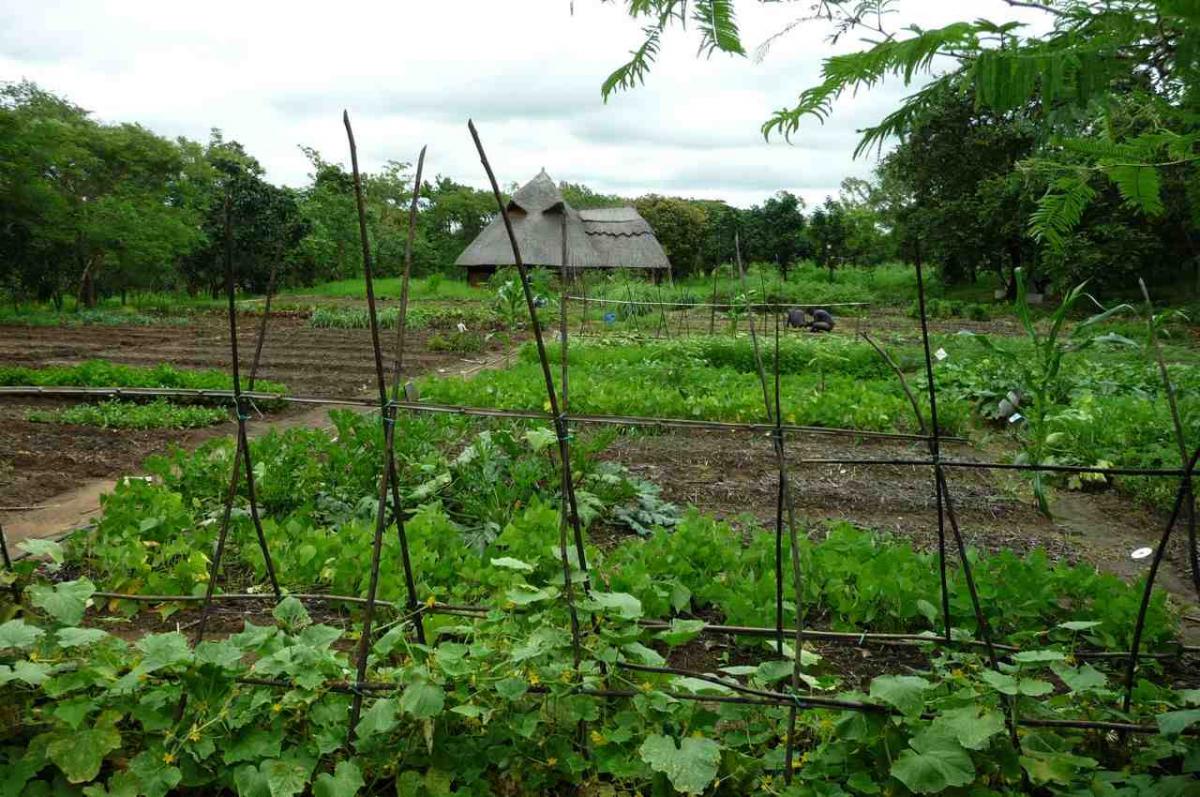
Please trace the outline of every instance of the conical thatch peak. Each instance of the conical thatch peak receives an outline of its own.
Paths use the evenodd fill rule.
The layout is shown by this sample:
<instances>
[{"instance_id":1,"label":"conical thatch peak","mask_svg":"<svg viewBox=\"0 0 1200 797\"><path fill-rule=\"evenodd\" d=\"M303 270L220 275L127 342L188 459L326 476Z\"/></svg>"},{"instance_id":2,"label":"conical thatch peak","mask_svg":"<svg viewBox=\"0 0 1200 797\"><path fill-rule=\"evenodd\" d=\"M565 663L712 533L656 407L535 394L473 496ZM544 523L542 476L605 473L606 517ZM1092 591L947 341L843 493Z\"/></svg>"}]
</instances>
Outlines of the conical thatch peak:
<instances>
[{"instance_id":1,"label":"conical thatch peak","mask_svg":"<svg viewBox=\"0 0 1200 797\"><path fill-rule=\"evenodd\" d=\"M563 198L553 180L543 168L535 177L523 186L515 193L510 201L510 208L515 206L528 213L536 213L543 212L555 206L563 203Z\"/></svg>"}]
</instances>

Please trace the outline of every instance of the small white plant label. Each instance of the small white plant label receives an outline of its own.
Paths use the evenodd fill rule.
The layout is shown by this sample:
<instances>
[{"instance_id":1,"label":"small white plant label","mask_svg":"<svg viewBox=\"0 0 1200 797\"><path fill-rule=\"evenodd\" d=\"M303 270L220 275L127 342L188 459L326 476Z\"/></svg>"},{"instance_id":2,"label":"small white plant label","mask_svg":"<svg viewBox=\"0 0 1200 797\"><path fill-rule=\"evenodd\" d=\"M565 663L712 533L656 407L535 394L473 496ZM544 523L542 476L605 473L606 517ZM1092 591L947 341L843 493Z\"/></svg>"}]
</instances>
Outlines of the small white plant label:
<instances>
[{"instance_id":1,"label":"small white plant label","mask_svg":"<svg viewBox=\"0 0 1200 797\"><path fill-rule=\"evenodd\" d=\"M948 356L948 354L944 348L939 348L935 353L935 357L940 361L945 360Z\"/></svg>"}]
</instances>

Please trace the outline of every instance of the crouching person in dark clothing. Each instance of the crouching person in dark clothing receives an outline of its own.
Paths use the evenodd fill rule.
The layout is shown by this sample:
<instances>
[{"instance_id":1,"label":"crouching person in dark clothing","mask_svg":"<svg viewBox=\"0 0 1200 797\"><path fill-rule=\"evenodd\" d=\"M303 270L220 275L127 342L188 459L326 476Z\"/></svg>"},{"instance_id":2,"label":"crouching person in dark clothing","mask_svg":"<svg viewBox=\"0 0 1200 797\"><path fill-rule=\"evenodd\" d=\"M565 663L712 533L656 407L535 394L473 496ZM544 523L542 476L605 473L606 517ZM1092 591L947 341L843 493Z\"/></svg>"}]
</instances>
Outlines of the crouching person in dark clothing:
<instances>
[{"instance_id":1,"label":"crouching person in dark clothing","mask_svg":"<svg viewBox=\"0 0 1200 797\"><path fill-rule=\"evenodd\" d=\"M818 309L813 312L813 321L808 325L811 332L831 332L835 324L832 315L827 311L823 309Z\"/></svg>"}]
</instances>

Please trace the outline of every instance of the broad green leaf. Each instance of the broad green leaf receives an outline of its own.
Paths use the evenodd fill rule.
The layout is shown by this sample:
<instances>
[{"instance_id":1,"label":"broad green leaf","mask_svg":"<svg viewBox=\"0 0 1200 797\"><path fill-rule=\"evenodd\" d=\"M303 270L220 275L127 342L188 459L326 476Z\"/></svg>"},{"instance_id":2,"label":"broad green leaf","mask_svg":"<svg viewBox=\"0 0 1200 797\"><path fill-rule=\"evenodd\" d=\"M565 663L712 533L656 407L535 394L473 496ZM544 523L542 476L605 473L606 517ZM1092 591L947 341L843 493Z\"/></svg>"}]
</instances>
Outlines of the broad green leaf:
<instances>
[{"instance_id":1,"label":"broad green leaf","mask_svg":"<svg viewBox=\"0 0 1200 797\"><path fill-rule=\"evenodd\" d=\"M548 427L539 427L525 431L525 439L529 446L535 453L557 444L558 440L557 433L552 429Z\"/></svg>"},{"instance_id":2,"label":"broad green leaf","mask_svg":"<svg viewBox=\"0 0 1200 797\"><path fill-rule=\"evenodd\" d=\"M701 794L716 777L720 762L720 746L710 738L685 737L678 747L672 737L660 735L649 735L639 748L640 758L654 770L665 775L677 791L692 794Z\"/></svg>"},{"instance_id":3,"label":"broad green leaf","mask_svg":"<svg viewBox=\"0 0 1200 797\"><path fill-rule=\"evenodd\" d=\"M1041 696L1053 692L1053 685L1046 681L1033 678L1018 677L992 670L984 670L981 674L982 679L1002 694L1014 695Z\"/></svg>"},{"instance_id":4,"label":"broad green leaf","mask_svg":"<svg viewBox=\"0 0 1200 797\"><path fill-rule=\"evenodd\" d=\"M33 557L49 557L55 565L61 565L64 560L64 553L61 544L55 541L47 539L28 539L21 542L18 547Z\"/></svg>"},{"instance_id":5,"label":"broad green leaf","mask_svg":"<svg viewBox=\"0 0 1200 797\"><path fill-rule=\"evenodd\" d=\"M1020 762L1034 784L1039 785L1054 783L1068 785L1073 782L1079 770L1088 770L1096 767L1098 762L1093 759L1064 752L1027 751L1020 758Z\"/></svg>"},{"instance_id":6,"label":"broad green leaf","mask_svg":"<svg viewBox=\"0 0 1200 797\"><path fill-rule=\"evenodd\" d=\"M511 701L517 699L525 694L528 690L528 683L522 678L510 677L499 680L495 684L495 688L498 694Z\"/></svg>"},{"instance_id":7,"label":"broad green leaf","mask_svg":"<svg viewBox=\"0 0 1200 797\"><path fill-rule=\"evenodd\" d=\"M312 623L311 618L305 607L297 598L287 597L276 606L272 613L274 618L285 628L292 631L299 631Z\"/></svg>"},{"instance_id":8,"label":"broad green leaf","mask_svg":"<svg viewBox=\"0 0 1200 797\"><path fill-rule=\"evenodd\" d=\"M102 718L101 722L89 729L72 732L51 742L46 749L48 758L56 764L66 776L69 782L78 784L94 780L99 772L106 754L121 747L121 736L114 724Z\"/></svg>"},{"instance_id":9,"label":"broad green leaf","mask_svg":"<svg viewBox=\"0 0 1200 797\"><path fill-rule=\"evenodd\" d=\"M82 620L88 600L96 590L94 585L88 578L75 581L58 583L52 586L36 584L29 588L32 605L43 610L57 621L65 625L76 625Z\"/></svg>"},{"instance_id":10,"label":"broad green leaf","mask_svg":"<svg viewBox=\"0 0 1200 797\"><path fill-rule=\"evenodd\" d=\"M782 660L771 660L760 663L756 669L756 677L761 681L765 683L771 683L790 676L793 672L794 664L792 661Z\"/></svg>"},{"instance_id":11,"label":"broad green leaf","mask_svg":"<svg viewBox=\"0 0 1200 797\"><path fill-rule=\"evenodd\" d=\"M38 627L26 625L22 619L12 619L0 625L0 650L7 649L25 650L32 647L38 638L45 633Z\"/></svg>"},{"instance_id":12,"label":"broad green leaf","mask_svg":"<svg viewBox=\"0 0 1200 797\"><path fill-rule=\"evenodd\" d=\"M445 694L441 687L427 682L417 682L406 688L400 698L399 705L404 712L418 719L426 719L441 713L444 707Z\"/></svg>"},{"instance_id":13,"label":"broad green leaf","mask_svg":"<svg viewBox=\"0 0 1200 797\"><path fill-rule=\"evenodd\" d=\"M396 700L392 698L382 698L378 700L363 713L357 727L357 735L363 738L382 733L386 733L396 726L397 722L396 716L397 708Z\"/></svg>"},{"instance_id":14,"label":"broad green leaf","mask_svg":"<svg viewBox=\"0 0 1200 797\"><path fill-rule=\"evenodd\" d=\"M491 565L498 567L515 570L528 573L535 571L533 566L521 560L511 557L499 557L490 560Z\"/></svg>"},{"instance_id":15,"label":"broad green leaf","mask_svg":"<svg viewBox=\"0 0 1200 797\"><path fill-rule=\"evenodd\" d=\"M353 761L340 761L336 766L334 774L322 773L318 776L313 786L313 797L354 797L365 784L360 769Z\"/></svg>"},{"instance_id":16,"label":"broad green leaf","mask_svg":"<svg viewBox=\"0 0 1200 797\"><path fill-rule=\"evenodd\" d=\"M304 791L308 781L308 770L304 765L294 761L282 759L272 759L263 762L260 766L260 770L267 782L271 797L291 797Z\"/></svg>"},{"instance_id":17,"label":"broad green leaf","mask_svg":"<svg viewBox=\"0 0 1200 797\"><path fill-rule=\"evenodd\" d=\"M139 791L139 782L137 777L131 772L126 771L114 773L105 786L93 785L83 787L83 794L87 797L138 797Z\"/></svg>"},{"instance_id":18,"label":"broad green leaf","mask_svg":"<svg viewBox=\"0 0 1200 797\"><path fill-rule=\"evenodd\" d=\"M929 622L931 626L935 624L939 611L932 603L924 599L918 599L916 602L916 607L919 613Z\"/></svg>"},{"instance_id":19,"label":"broad green leaf","mask_svg":"<svg viewBox=\"0 0 1200 797\"><path fill-rule=\"evenodd\" d=\"M683 676L677 676L671 679L672 686L681 691L697 694L712 693L729 694L734 691L728 687L698 678Z\"/></svg>"},{"instance_id":20,"label":"broad green leaf","mask_svg":"<svg viewBox=\"0 0 1200 797\"><path fill-rule=\"evenodd\" d=\"M130 770L137 776L144 794L148 797L163 797L181 781L183 775L178 767L166 763L163 759L163 752L161 748L142 751L130 763Z\"/></svg>"},{"instance_id":21,"label":"broad green leaf","mask_svg":"<svg viewBox=\"0 0 1200 797\"><path fill-rule=\"evenodd\" d=\"M239 648L227 640L217 641L207 640L200 643L196 648L196 660L198 664L211 664L223 669L233 668L241 662L243 654Z\"/></svg>"},{"instance_id":22,"label":"broad green leaf","mask_svg":"<svg viewBox=\"0 0 1200 797\"><path fill-rule=\"evenodd\" d=\"M1066 654L1060 651L1046 649L1042 650L1036 650L1022 651L1015 653L1012 657L1013 661L1024 664L1039 663L1047 663L1051 662L1062 661L1066 658Z\"/></svg>"},{"instance_id":23,"label":"broad green leaf","mask_svg":"<svg viewBox=\"0 0 1200 797\"><path fill-rule=\"evenodd\" d=\"M1071 667L1062 662L1050 665L1052 670L1072 692L1080 692L1088 690L1104 688L1107 684L1107 677L1089 664L1084 664L1077 668Z\"/></svg>"},{"instance_id":24,"label":"broad green leaf","mask_svg":"<svg viewBox=\"0 0 1200 797\"><path fill-rule=\"evenodd\" d=\"M1089 630L1102 624L1101 621L1069 621L1058 624L1058 627L1077 632L1082 631Z\"/></svg>"},{"instance_id":25,"label":"broad green leaf","mask_svg":"<svg viewBox=\"0 0 1200 797\"><path fill-rule=\"evenodd\" d=\"M911 740L912 749L903 751L893 764L890 771L893 776L913 792L920 794L935 794L948 788L967 785L975 779L975 770L970 756L956 740L940 734L923 733Z\"/></svg>"},{"instance_id":26,"label":"broad green leaf","mask_svg":"<svg viewBox=\"0 0 1200 797\"><path fill-rule=\"evenodd\" d=\"M245 761L258 762L265 759L278 758L280 754L282 739L282 735L280 731L257 728L253 728L242 733L231 743L224 745L222 752L222 759L227 764L233 764Z\"/></svg>"},{"instance_id":27,"label":"broad green leaf","mask_svg":"<svg viewBox=\"0 0 1200 797\"><path fill-rule=\"evenodd\" d=\"M21 681L31 686L37 686L46 681L50 674L51 666L45 663L20 660L12 665L11 674L6 680L16 680Z\"/></svg>"},{"instance_id":28,"label":"broad green leaf","mask_svg":"<svg viewBox=\"0 0 1200 797\"><path fill-rule=\"evenodd\" d=\"M973 750L981 750L987 747L990 738L1004 730L1004 718L999 712L983 710L978 706L966 706L960 708L948 710L939 715L931 725L934 730L953 737L964 747Z\"/></svg>"},{"instance_id":29,"label":"broad green leaf","mask_svg":"<svg viewBox=\"0 0 1200 797\"><path fill-rule=\"evenodd\" d=\"M526 584L521 584L513 587L506 592L506 599L519 606L523 606L552 598L556 594L548 588L535 588Z\"/></svg>"},{"instance_id":30,"label":"broad green leaf","mask_svg":"<svg viewBox=\"0 0 1200 797\"><path fill-rule=\"evenodd\" d=\"M608 593L602 592L596 592L591 595L591 601L603 611L613 613L622 618L631 620L641 618L643 614L642 604L637 598L627 593L619 592Z\"/></svg>"},{"instance_id":31,"label":"broad green leaf","mask_svg":"<svg viewBox=\"0 0 1200 797\"><path fill-rule=\"evenodd\" d=\"M1179 734L1192 725L1200 721L1200 709L1186 709L1162 713L1156 716L1156 721L1161 733L1169 736Z\"/></svg>"},{"instance_id":32,"label":"broad green leaf","mask_svg":"<svg viewBox=\"0 0 1200 797\"><path fill-rule=\"evenodd\" d=\"M153 672L157 670L188 662L192 656L187 641L182 634L176 631L167 633L150 635L144 637L136 643L136 648L143 653L141 668L144 672Z\"/></svg>"},{"instance_id":33,"label":"broad green leaf","mask_svg":"<svg viewBox=\"0 0 1200 797\"><path fill-rule=\"evenodd\" d=\"M881 676L872 680L870 688L870 696L893 706L905 715L912 716L919 715L924 707L924 692L933 686L926 679L915 676Z\"/></svg>"},{"instance_id":34,"label":"broad green leaf","mask_svg":"<svg viewBox=\"0 0 1200 797\"><path fill-rule=\"evenodd\" d=\"M666 663L665 658L655 650L639 642L632 642L621 645L621 649L628 658L638 663L654 666L661 666Z\"/></svg>"},{"instance_id":35,"label":"broad green leaf","mask_svg":"<svg viewBox=\"0 0 1200 797\"><path fill-rule=\"evenodd\" d=\"M84 647L95 643L109 636L109 634L101 629L73 627L65 627L58 630L56 634L59 647L63 648Z\"/></svg>"},{"instance_id":36,"label":"broad green leaf","mask_svg":"<svg viewBox=\"0 0 1200 797\"><path fill-rule=\"evenodd\" d=\"M656 637L672 647L684 644L692 640L703 630L706 625L705 621L673 618L669 629L659 632Z\"/></svg>"},{"instance_id":37,"label":"broad green leaf","mask_svg":"<svg viewBox=\"0 0 1200 797\"><path fill-rule=\"evenodd\" d=\"M96 702L85 697L68 700L60 700L54 708L52 714L73 729L79 728L88 715L99 706Z\"/></svg>"}]
</instances>

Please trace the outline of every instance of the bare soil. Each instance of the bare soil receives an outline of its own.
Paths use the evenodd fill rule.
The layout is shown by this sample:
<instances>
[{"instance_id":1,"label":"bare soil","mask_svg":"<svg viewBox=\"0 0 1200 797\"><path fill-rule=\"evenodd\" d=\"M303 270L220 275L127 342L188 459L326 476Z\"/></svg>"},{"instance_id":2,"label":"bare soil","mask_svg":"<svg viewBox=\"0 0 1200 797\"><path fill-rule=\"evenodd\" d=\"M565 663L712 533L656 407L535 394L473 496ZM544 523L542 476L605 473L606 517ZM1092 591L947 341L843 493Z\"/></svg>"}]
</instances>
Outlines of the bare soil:
<instances>
[{"instance_id":1,"label":"bare soil","mask_svg":"<svg viewBox=\"0 0 1200 797\"><path fill-rule=\"evenodd\" d=\"M1167 519L1161 513L1137 505L1115 492L1093 493L1058 492L1052 507L1057 513L1052 521L1037 513L1025 481L1017 472L953 468L947 471L948 488L966 546L989 551L1008 550L1023 553L1042 548L1055 560L1073 563L1086 562L1129 579L1144 575L1149 559L1131 560L1131 550L1157 544ZM910 540L918 549L933 550L938 546L937 507L931 468L923 466L804 464L803 459L849 458L870 459L918 459L928 455L921 444L813 435L797 436L786 443L789 472L798 522L816 537L833 522L845 521L861 527L882 530ZM774 528L778 485L777 466L769 438L717 432L655 433L625 433L603 454L662 487L664 498L746 527L748 518L763 527ZM1188 567L1183 529L1178 528L1156 581L1185 606L1196 601ZM999 452L976 451L965 444L946 448L946 458L962 461L1000 460Z\"/></svg>"},{"instance_id":2,"label":"bare soil","mask_svg":"<svg viewBox=\"0 0 1200 797\"><path fill-rule=\"evenodd\" d=\"M0 523L18 523L18 514L53 503L53 498L95 479L109 479L137 471L144 458L177 445L192 447L211 437L231 435L237 427L231 422L196 430L115 430L86 426L34 423L24 420L28 410L70 405L72 400L7 398L0 402ZM146 366L168 363L184 368L230 368L229 339L226 321L218 316L196 316L188 326L0 327L0 365L68 365L91 359L104 359L123 364ZM376 375L369 330L312 329L303 318L272 316L262 354L259 378L282 382L294 396L358 397L376 390ZM428 333L409 331L406 342L406 373L459 372L495 361L500 347L472 356L428 350ZM294 425L323 425L328 412L320 408L290 406L257 416L251 423L251 433ZM256 340L257 324L247 315L238 326L242 376L247 375ZM390 371L395 337L384 330L385 367Z\"/></svg>"}]
</instances>

